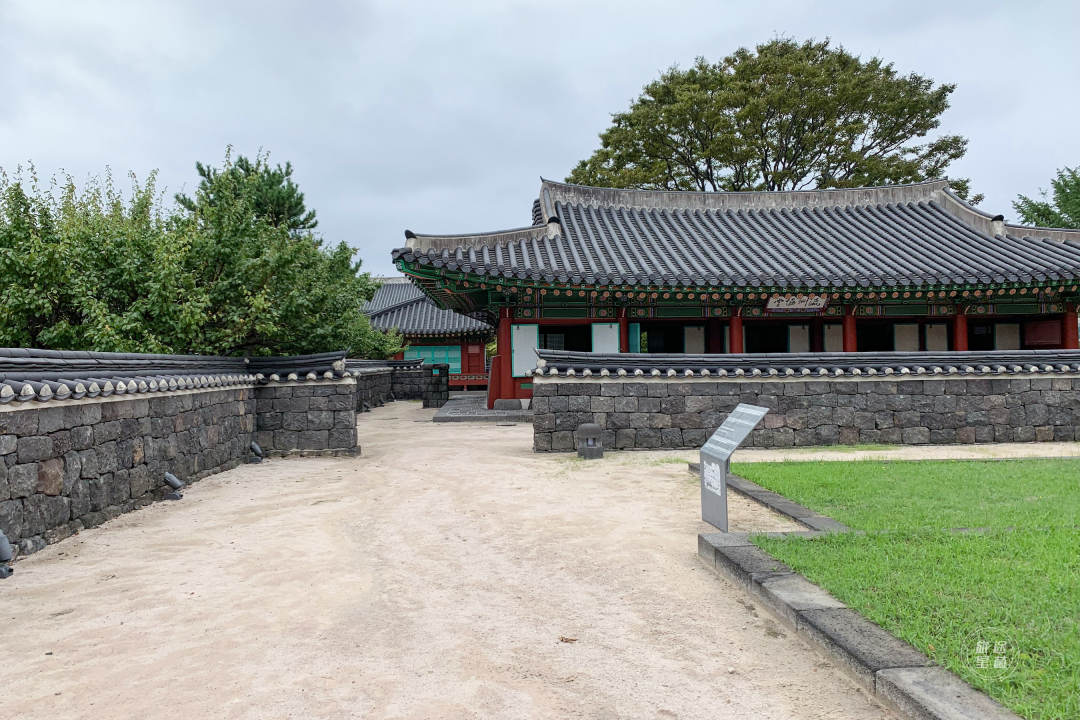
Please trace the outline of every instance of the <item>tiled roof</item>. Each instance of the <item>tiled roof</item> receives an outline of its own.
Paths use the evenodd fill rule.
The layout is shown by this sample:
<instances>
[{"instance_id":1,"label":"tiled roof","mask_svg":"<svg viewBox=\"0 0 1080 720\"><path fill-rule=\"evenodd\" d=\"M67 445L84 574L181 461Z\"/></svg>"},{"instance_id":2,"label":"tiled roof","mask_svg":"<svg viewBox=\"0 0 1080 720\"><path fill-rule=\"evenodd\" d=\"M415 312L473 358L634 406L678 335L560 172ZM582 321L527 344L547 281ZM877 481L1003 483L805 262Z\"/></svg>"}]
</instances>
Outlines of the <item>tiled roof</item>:
<instances>
[{"instance_id":1,"label":"tiled roof","mask_svg":"<svg viewBox=\"0 0 1080 720\"><path fill-rule=\"evenodd\" d=\"M936 352L721 354L653 354L641 353L607 354L544 350L537 350L539 361L534 374L542 376L580 377L667 378L695 377L780 379L821 376L838 377L910 376L914 379L926 376L970 376L1056 375L1080 373L1080 350L972 351Z\"/></svg>"},{"instance_id":2,"label":"tiled roof","mask_svg":"<svg viewBox=\"0 0 1080 720\"><path fill-rule=\"evenodd\" d=\"M492 326L486 323L450 310L442 310L416 286L404 278L384 279L383 284L363 310L369 316L372 326L381 330L397 329L403 335L446 336L473 334L489 334L493 332Z\"/></svg>"},{"instance_id":3,"label":"tiled roof","mask_svg":"<svg viewBox=\"0 0 1080 720\"><path fill-rule=\"evenodd\" d=\"M0 348L0 404L105 397L116 395L171 392L199 388L228 387L290 381L300 382L336 379L350 374L345 365L345 352L337 352L303 356L251 358L61 351L12 348Z\"/></svg>"},{"instance_id":4,"label":"tiled roof","mask_svg":"<svg viewBox=\"0 0 1080 720\"><path fill-rule=\"evenodd\" d=\"M872 188L783 192L715 193L634 191L584 187L544 181L533 211L534 223L546 215L551 222L502 232L451 236L407 234L407 246L393 251L394 259L493 277L564 283L686 286L877 287L1076 280L1080 275L1080 232L1011 225L966 204L949 191L946 181Z\"/></svg>"}]
</instances>

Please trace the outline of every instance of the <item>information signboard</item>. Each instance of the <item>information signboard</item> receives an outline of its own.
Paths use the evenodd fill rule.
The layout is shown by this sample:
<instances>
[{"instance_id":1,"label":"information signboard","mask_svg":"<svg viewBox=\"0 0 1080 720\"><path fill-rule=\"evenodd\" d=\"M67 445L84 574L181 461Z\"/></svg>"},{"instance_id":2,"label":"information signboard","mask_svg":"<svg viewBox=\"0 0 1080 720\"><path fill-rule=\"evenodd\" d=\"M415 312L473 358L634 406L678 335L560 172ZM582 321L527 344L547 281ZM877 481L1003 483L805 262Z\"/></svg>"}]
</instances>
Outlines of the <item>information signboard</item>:
<instances>
[{"instance_id":1,"label":"information signboard","mask_svg":"<svg viewBox=\"0 0 1080 720\"><path fill-rule=\"evenodd\" d=\"M731 456L735 450L757 425L769 409L740 403L700 450L701 486L702 520L728 533L728 521L726 487L726 481Z\"/></svg>"}]
</instances>

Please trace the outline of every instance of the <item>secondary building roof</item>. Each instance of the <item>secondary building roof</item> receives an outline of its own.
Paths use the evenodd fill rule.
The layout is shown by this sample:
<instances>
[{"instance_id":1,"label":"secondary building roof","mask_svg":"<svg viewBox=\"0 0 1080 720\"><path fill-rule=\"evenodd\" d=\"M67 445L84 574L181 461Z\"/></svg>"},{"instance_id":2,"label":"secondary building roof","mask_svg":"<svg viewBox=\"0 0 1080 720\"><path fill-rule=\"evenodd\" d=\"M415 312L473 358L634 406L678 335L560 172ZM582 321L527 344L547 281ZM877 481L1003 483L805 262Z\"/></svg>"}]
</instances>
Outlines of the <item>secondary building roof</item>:
<instances>
[{"instance_id":1,"label":"secondary building roof","mask_svg":"<svg viewBox=\"0 0 1080 720\"><path fill-rule=\"evenodd\" d=\"M395 262L407 273L430 279L447 270L492 283L617 287L673 287L810 290L926 288L940 286L1075 282L1080 275L1080 231L1036 228L1008 224L961 201L943 180L916 184L838 190L718 193L642 191L587 187L544 181L532 214L535 225L499 232L462 235L423 235L406 231L406 246L392 251ZM453 306L453 298L425 283L432 295Z\"/></svg>"},{"instance_id":2,"label":"secondary building roof","mask_svg":"<svg viewBox=\"0 0 1080 720\"><path fill-rule=\"evenodd\" d=\"M441 309L407 278L383 278L383 284L370 301L362 309L369 317L373 327L382 330L396 329L404 335L418 337L444 337L470 335L490 335L494 330L488 323L448 310Z\"/></svg>"}]
</instances>

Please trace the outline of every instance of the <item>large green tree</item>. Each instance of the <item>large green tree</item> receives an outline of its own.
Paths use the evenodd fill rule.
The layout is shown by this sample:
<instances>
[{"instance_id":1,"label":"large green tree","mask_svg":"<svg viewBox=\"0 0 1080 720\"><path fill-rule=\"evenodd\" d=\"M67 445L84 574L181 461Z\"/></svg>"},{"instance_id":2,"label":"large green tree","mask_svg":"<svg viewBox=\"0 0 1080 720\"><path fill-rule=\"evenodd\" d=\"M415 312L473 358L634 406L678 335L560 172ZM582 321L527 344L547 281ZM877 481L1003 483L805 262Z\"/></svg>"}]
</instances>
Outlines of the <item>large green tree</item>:
<instances>
[{"instance_id":1,"label":"large green tree","mask_svg":"<svg viewBox=\"0 0 1080 720\"><path fill-rule=\"evenodd\" d=\"M724 191L851 187L920 181L943 176L949 164L964 155L968 141L956 134L927 139L938 126L955 85L941 85L916 74L903 75L877 57L865 61L826 40L800 43L782 37L756 47L755 51L744 48L714 64L700 57L690 69L671 68L643 89L628 111L614 114L612 126L600 134L601 147L575 167L566 181L597 186L671 190ZM952 180L952 188L967 197L967 179Z\"/></svg>"},{"instance_id":2,"label":"large green tree","mask_svg":"<svg viewBox=\"0 0 1080 720\"><path fill-rule=\"evenodd\" d=\"M273 168L269 167L264 156L258 156L254 162L241 155L228 168L220 170L196 161L196 170L200 177L199 191L204 204L222 202L236 203L237 197L220 198L217 194L227 190L235 190L242 187L251 193L251 201L257 215L276 227L282 227L294 232L316 229L318 224L315 211L306 209L303 194L292 179L292 166L288 161L283 168L280 164ZM189 211L195 211L197 204L195 200L179 192L175 197L178 204ZM221 172L228 172L232 176L232 182L222 183L220 176Z\"/></svg>"},{"instance_id":3,"label":"large green tree","mask_svg":"<svg viewBox=\"0 0 1080 720\"><path fill-rule=\"evenodd\" d=\"M1040 190L1041 201L1021 195L1013 203L1013 207L1019 214L1023 222L1033 225L1051 228L1080 228L1080 167L1072 168L1065 167L1057 171L1056 177L1051 181L1052 198L1046 190Z\"/></svg>"},{"instance_id":4,"label":"large green tree","mask_svg":"<svg viewBox=\"0 0 1080 720\"><path fill-rule=\"evenodd\" d=\"M164 208L152 174L145 184L133 181L129 199L114 188L111 177L87 183L81 191L70 177L43 189L34 181L0 179L0 275L6 279L0 290L0 346L135 352L165 352L236 355L295 354L351 349L353 356L388 357L400 349L400 336L374 331L360 309L378 287L345 243L327 248L315 233L275 221L261 210L266 173L274 173L260 157L243 172L236 172L228 154L222 167L209 174L189 203Z\"/></svg>"}]
</instances>

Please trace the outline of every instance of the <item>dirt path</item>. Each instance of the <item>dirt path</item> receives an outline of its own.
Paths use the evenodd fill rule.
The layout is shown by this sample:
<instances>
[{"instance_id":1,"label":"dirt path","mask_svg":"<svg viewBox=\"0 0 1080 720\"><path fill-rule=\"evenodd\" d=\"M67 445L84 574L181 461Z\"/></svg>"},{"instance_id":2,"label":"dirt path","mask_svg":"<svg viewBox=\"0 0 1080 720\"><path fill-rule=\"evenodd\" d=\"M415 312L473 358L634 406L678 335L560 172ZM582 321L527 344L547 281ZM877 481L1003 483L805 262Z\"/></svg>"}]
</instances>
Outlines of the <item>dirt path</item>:
<instances>
[{"instance_id":1,"label":"dirt path","mask_svg":"<svg viewBox=\"0 0 1080 720\"><path fill-rule=\"evenodd\" d=\"M178 503L162 503L105 524L19 562L15 577L0 584L0 718L720 718L878 718L889 716L798 639L776 624L741 591L704 568L695 557L698 504L696 482L685 472L685 453L623 453L588 464L569 457L531 454L531 427L419 423L433 414L416 403L397 403L361 417L362 459L279 460L240 468L197 483ZM733 529L782 529L788 522L736 497L732 499Z\"/></svg>"}]
</instances>

